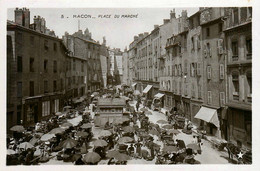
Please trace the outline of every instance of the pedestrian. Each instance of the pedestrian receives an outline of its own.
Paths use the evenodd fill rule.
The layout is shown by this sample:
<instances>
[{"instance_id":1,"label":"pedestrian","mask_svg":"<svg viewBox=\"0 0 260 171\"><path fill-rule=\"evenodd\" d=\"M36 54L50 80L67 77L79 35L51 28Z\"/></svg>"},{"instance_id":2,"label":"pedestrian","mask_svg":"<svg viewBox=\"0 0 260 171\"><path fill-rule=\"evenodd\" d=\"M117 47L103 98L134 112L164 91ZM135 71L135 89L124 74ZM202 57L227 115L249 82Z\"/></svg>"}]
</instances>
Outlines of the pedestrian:
<instances>
[{"instance_id":1,"label":"pedestrian","mask_svg":"<svg viewBox=\"0 0 260 171\"><path fill-rule=\"evenodd\" d=\"M192 143L197 144L198 143L197 138L194 134L193 138Z\"/></svg>"},{"instance_id":2,"label":"pedestrian","mask_svg":"<svg viewBox=\"0 0 260 171\"><path fill-rule=\"evenodd\" d=\"M138 112L139 106L140 105L138 101L136 104L136 109Z\"/></svg>"},{"instance_id":3,"label":"pedestrian","mask_svg":"<svg viewBox=\"0 0 260 171\"><path fill-rule=\"evenodd\" d=\"M140 140L138 140L138 141L135 145L136 149L136 153L137 153L140 158L141 156L141 149L142 143L141 145Z\"/></svg>"}]
</instances>

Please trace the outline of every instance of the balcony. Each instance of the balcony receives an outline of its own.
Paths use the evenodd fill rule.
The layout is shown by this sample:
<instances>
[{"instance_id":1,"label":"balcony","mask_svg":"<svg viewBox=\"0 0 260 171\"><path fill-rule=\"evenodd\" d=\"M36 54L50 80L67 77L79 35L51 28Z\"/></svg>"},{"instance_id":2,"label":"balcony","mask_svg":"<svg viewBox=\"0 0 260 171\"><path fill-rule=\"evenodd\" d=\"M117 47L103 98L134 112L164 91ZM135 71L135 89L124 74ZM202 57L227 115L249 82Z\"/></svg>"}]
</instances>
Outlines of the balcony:
<instances>
[{"instance_id":1,"label":"balcony","mask_svg":"<svg viewBox=\"0 0 260 171\"><path fill-rule=\"evenodd\" d=\"M249 52L246 56L247 61L248 60L251 60L252 58L252 54L250 53Z\"/></svg>"},{"instance_id":2,"label":"balcony","mask_svg":"<svg viewBox=\"0 0 260 171\"><path fill-rule=\"evenodd\" d=\"M237 94L233 94L233 100L239 101L239 95Z\"/></svg>"},{"instance_id":3,"label":"balcony","mask_svg":"<svg viewBox=\"0 0 260 171\"><path fill-rule=\"evenodd\" d=\"M247 97L247 102L252 103L252 97L253 96L249 95Z\"/></svg>"},{"instance_id":4,"label":"balcony","mask_svg":"<svg viewBox=\"0 0 260 171\"><path fill-rule=\"evenodd\" d=\"M238 61L239 57L238 59L238 55L234 55L233 54L232 59L233 62Z\"/></svg>"}]
</instances>

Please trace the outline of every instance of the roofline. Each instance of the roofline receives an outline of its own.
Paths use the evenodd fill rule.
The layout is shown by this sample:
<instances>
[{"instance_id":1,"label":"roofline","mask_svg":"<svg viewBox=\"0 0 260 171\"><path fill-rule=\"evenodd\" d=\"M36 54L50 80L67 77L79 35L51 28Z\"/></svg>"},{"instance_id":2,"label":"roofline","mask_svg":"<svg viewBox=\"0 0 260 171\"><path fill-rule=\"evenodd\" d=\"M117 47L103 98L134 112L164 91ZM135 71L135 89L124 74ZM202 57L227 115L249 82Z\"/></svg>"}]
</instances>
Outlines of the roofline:
<instances>
[{"instance_id":1,"label":"roofline","mask_svg":"<svg viewBox=\"0 0 260 171\"><path fill-rule=\"evenodd\" d=\"M72 36L75 38L77 38L86 42L94 44L101 46L99 43L94 42L87 40L81 38L77 36Z\"/></svg>"}]
</instances>

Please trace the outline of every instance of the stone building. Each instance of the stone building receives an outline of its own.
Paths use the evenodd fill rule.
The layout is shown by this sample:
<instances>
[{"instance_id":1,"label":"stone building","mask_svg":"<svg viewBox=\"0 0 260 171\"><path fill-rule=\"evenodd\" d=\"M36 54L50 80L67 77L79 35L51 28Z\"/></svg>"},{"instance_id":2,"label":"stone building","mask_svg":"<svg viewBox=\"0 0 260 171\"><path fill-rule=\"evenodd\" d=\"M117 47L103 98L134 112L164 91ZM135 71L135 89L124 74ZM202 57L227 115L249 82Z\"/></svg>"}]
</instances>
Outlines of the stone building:
<instances>
[{"instance_id":1,"label":"stone building","mask_svg":"<svg viewBox=\"0 0 260 171\"><path fill-rule=\"evenodd\" d=\"M134 89L136 89L136 85L137 83L135 81L135 74L136 76L135 71L136 73L135 66L135 61L137 53L137 51L136 44L138 40L138 36L134 36L134 41L130 43L129 48L127 52L128 58L128 63L129 79L128 77L129 81L128 87L129 86L130 86Z\"/></svg>"},{"instance_id":2,"label":"stone building","mask_svg":"<svg viewBox=\"0 0 260 171\"><path fill-rule=\"evenodd\" d=\"M96 91L102 88L103 88L103 80L101 66L100 55L101 45L97 42L91 38L91 34L88 29L86 29L83 34L82 30L78 30L78 31L71 35L70 35L66 32L62 39L70 52L71 56L74 56L86 60L87 66L86 71L87 69L87 85L85 93L86 92L91 92Z\"/></svg>"},{"instance_id":3,"label":"stone building","mask_svg":"<svg viewBox=\"0 0 260 171\"><path fill-rule=\"evenodd\" d=\"M123 76L122 83L128 85L130 84L129 79L129 69L128 71L129 67L129 61L128 56L127 49L126 47L123 53L122 60L122 68Z\"/></svg>"},{"instance_id":4,"label":"stone building","mask_svg":"<svg viewBox=\"0 0 260 171\"><path fill-rule=\"evenodd\" d=\"M225 44L227 59L227 102L228 112L226 124L226 129L228 140L235 142L239 145L251 148L252 144L252 7L242 7L240 8L233 8L225 10L227 14L227 18L225 21Z\"/></svg>"},{"instance_id":5,"label":"stone building","mask_svg":"<svg viewBox=\"0 0 260 171\"><path fill-rule=\"evenodd\" d=\"M108 80L107 78L109 70L108 62L109 60L109 55L108 48L106 46L106 40L104 36L103 38L103 42L100 48L100 55L101 67L102 73L103 83L103 87L106 88L107 88L107 84Z\"/></svg>"},{"instance_id":6,"label":"stone building","mask_svg":"<svg viewBox=\"0 0 260 171\"><path fill-rule=\"evenodd\" d=\"M60 110L63 104L63 97L65 86L65 67L64 67L66 56L66 49L61 40L55 36L54 32L47 29L45 19L39 16L34 16L34 23L30 25L30 10L25 8L21 9L15 8L15 22L7 21L7 129L16 124L30 125L47 118L52 114Z\"/></svg>"}]
</instances>

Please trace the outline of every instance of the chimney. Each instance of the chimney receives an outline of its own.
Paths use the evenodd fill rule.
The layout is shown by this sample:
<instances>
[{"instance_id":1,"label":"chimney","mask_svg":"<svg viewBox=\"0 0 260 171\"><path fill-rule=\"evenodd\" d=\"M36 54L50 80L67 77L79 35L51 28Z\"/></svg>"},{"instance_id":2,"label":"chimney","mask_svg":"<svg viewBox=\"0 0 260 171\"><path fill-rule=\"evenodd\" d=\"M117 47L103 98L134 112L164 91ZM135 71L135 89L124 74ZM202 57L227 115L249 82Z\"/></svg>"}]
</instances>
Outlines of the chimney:
<instances>
[{"instance_id":1,"label":"chimney","mask_svg":"<svg viewBox=\"0 0 260 171\"><path fill-rule=\"evenodd\" d=\"M154 25L154 29L158 28L160 26L158 25Z\"/></svg>"},{"instance_id":2,"label":"chimney","mask_svg":"<svg viewBox=\"0 0 260 171\"><path fill-rule=\"evenodd\" d=\"M16 8L14 12L15 12L15 23L18 23L16 24L21 25L28 28L30 27L30 13L29 9L23 8L22 9Z\"/></svg>"},{"instance_id":3,"label":"chimney","mask_svg":"<svg viewBox=\"0 0 260 171\"><path fill-rule=\"evenodd\" d=\"M138 35L141 40L143 37L143 33L141 33Z\"/></svg>"},{"instance_id":4,"label":"chimney","mask_svg":"<svg viewBox=\"0 0 260 171\"><path fill-rule=\"evenodd\" d=\"M163 22L165 24L169 23L170 21L170 19L164 19Z\"/></svg>"},{"instance_id":5,"label":"chimney","mask_svg":"<svg viewBox=\"0 0 260 171\"><path fill-rule=\"evenodd\" d=\"M170 15L170 19L176 18L175 11L174 7L172 11L171 9Z\"/></svg>"},{"instance_id":6,"label":"chimney","mask_svg":"<svg viewBox=\"0 0 260 171\"><path fill-rule=\"evenodd\" d=\"M134 41L138 41L138 36L134 36Z\"/></svg>"},{"instance_id":7,"label":"chimney","mask_svg":"<svg viewBox=\"0 0 260 171\"><path fill-rule=\"evenodd\" d=\"M205 7L199 7L199 11L204 10Z\"/></svg>"},{"instance_id":8,"label":"chimney","mask_svg":"<svg viewBox=\"0 0 260 171\"><path fill-rule=\"evenodd\" d=\"M184 18L187 18L187 10L182 10L181 16Z\"/></svg>"},{"instance_id":9,"label":"chimney","mask_svg":"<svg viewBox=\"0 0 260 171\"><path fill-rule=\"evenodd\" d=\"M144 32L144 37L148 36L149 33L148 32Z\"/></svg>"}]
</instances>

